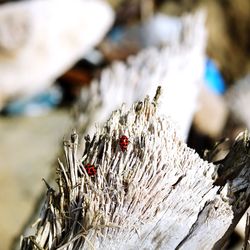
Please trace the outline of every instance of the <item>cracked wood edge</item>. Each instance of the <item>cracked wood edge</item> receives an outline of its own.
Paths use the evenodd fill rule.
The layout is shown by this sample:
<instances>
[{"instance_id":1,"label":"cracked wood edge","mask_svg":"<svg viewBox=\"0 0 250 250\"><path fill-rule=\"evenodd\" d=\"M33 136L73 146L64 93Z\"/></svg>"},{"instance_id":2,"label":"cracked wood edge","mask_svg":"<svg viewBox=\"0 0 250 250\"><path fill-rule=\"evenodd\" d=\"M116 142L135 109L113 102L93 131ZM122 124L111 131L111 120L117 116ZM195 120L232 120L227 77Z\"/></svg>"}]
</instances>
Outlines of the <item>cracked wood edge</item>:
<instances>
[{"instance_id":1,"label":"cracked wood edge","mask_svg":"<svg viewBox=\"0 0 250 250\"><path fill-rule=\"evenodd\" d=\"M95 135L92 140L86 144L87 148L81 151L83 156L78 158L78 136L75 132L64 146L66 161L59 164L58 175L59 192L53 192L49 189L35 237L22 239L22 249L28 249L35 244L43 249L50 248L69 249L88 249L93 247L97 249L205 249L219 249L224 243L230 233L248 206L250 189L249 180L249 137L247 133L237 139L228 156L218 166L203 160L179 138L173 124L169 119L158 115L156 104L150 102L148 97L142 102L135 104L130 110L126 110L125 106L113 113L111 117L102 128L97 127ZM90 178L82 167L82 161L91 163L99 166L96 178ZM120 135L125 133L131 139L126 153L121 153L117 144ZM230 171L230 180L224 180L222 186L214 184L223 176L223 171L228 171L232 165L236 171Z\"/></svg>"}]
</instances>

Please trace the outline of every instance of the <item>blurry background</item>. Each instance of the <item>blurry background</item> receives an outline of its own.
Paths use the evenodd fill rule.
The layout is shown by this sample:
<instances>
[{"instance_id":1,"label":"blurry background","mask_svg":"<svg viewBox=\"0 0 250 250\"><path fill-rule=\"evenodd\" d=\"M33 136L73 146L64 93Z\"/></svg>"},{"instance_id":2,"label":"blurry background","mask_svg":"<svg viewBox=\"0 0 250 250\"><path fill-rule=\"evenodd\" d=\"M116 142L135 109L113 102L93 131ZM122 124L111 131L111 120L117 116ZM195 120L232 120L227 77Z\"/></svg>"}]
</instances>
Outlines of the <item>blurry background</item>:
<instances>
[{"instance_id":1,"label":"blurry background","mask_svg":"<svg viewBox=\"0 0 250 250\"><path fill-rule=\"evenodd\" d=\"M51 169L56 167L63 140L76 125L76 121L81 123L79 112L86 112L85 123L90 123L90 109L84 108L94 101L96 96L90 89L94 79L104 78L101 72L118 60L125 62L132 55L136 55L150 47L161 47L178 45L187 30L182 31L180 17L193 13L202 8L206 14L205 26L207 34L204 38L206 44L204 54L200 53L202 65L196 66L203 69L198 72L192 68L189 73L191 79L193 75L202 73L203 81L189 92L185 91L185 81L179 91L189 96L196 92L190 128L185 138L189 146L195 148L203 158L205 149L214 147L215 142L225 137L234 138L238 132L250 127L250 113L249 109L250 99L250 71L250 0L244 0L174 0L105 0L52 0L6 1L1 0L0 6L0 170L0 249L10 249L15 237L19 237L29 220L37 200L46 189L42 179L50 180ZM100 112L105 112L105 98L112 102L107 90L103 87L99 104L103 106ZM239 232L230 244L231 249L241 249L237 237L241 238L244 232ZM202 36L192 37L192 43L203 44ZM184 72L181 68L173 74L173 79ZM164 60L158 60L160 67L172 68L168 65L164 66ZM113 88L119 90L119 79ZM129 91L125 89L124 96L128 95ZM197 58L191 56L190 63ZM170 95L175 99L175 92ZM111 105L111 110L117 107ZM157 58L153 63L157 65ZM179 54L183 51L177 49ZM74 108L77 102L78 108ZM140 76L135 74L135 78Z\"/></svg>"}]
</instances>

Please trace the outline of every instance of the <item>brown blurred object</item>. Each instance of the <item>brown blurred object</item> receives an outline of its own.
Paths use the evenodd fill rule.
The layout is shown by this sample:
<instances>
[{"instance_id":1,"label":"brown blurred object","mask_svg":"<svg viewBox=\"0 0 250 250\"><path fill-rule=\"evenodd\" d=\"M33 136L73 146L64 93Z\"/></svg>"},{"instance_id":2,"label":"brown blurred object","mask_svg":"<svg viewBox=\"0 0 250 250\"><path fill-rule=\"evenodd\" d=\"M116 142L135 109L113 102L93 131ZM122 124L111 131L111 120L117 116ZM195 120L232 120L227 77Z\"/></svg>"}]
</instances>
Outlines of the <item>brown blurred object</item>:
<instances>
[{"instance_id":1,"label":"brown blurred object","mask_svg":"<svg viewBox=\"0 0 250 250\"><path fill-rule=\"evenodd\" d=\"M226 96L226 100L230 111L231 111L231 116L232 122L233 122L239 126L243 126L249 130L250 130L250 112L249 108L250 104L250 74L249 74L237 81L235 83L227 92Z\"/></svg>"},{"instance_id":2,"label":"brown blurred object","mask_svg":"<svg viewBox=\"0 0 250 250\"><path fill-rule=\"evenodd\" d=\"M208 46L207 51L209 56L215 59L219 64L219 66L227 82L232 83L233 81L246 73L250 64L250 0L237 0L231 1L225 0L227 1L206 1L205 7L207 7L208 13L207 25L209 34L208 39Z\"/></svg>"},{"instance_id":3,"label":"brown blurred object","mask_svg":"<svg viewBox=\"0 0 250 250\"><path fill-rule=\"evenodd\" d=\"M199 2L203 2L200 0L160 0L155 0L156 4L160 11L169 15L179 16L186 12L192 11L197 5Z\"/></svg>"},{"instance_id":4,"label":"brown blurred object","mask_svg":"<svg viewBox=\"0 0 250 250\"><path fill-rule=\"evenodd\" d=\"M125 34L129 29L131 33L131 28L133 25L135 30L135 24L139 24L138 25L137 29L143 21L145 21L153 15L155 7L154 0L126 0L128 1L122 0L118 1L108 0L112 7L116 9L116 25L123 27ZM99 48L103 54L103 55L108 62L111 62L115 60L126 60L129 55L134 55L139 52L142 47L141 43L138 39L137 34L133 37L130 33L130 36L125 36L120 42L115 42L109 39L105 39L101 44ZM134 30L133 32L138 32Z\"/></svg>"},{"instance_id":5,"label":"brown blurred object","mask_svg":"<svg viewBox=\"0 0 250 250\"><path fill-rule=\"evenodd\" d=\"M64 74L58 79L59 84L63 89L65 99L69 101L78 97L80 92L81 88L88 85L92 79L94 75L94 71L87 68L82 67L80 68L73 68L68 71Z\"/></svg>"},{"instance_id":6,"label":"brown blurred object","mask_svg":"<svg viewBox=\"0 0 250 250\"><path fill-rule=\"evenodd\" d=\"M250 70L250 0L236 0L232 1L226 0L196 0L192 1L186 0L181 0L179 1L155 1L161 4L160 11L170 15L180 15L188 11L192 11L200 7L204 8L207 12L208 44L207 51L208 55L216 61L226 81L231 83L236 79L245 74Z\"/></svg>"},{"instance_id":7,"label":"brown blurred object","mask_svg":"<svg viewBox=\"0 0 250 250\"><path fill-rule=\"evenodd\" d=\"M108 0L116 10L117 15L116 24L129 24L143 20L143 9L150 10L152 13L158 11L162 12L168 15L180 16L184 13L193 11L201 7L207 11L208 44L207 49L208 56L214 59L219 67L227 83L231 84L237 79L250 71L250 0L236 0L232 1L228 0L153 0L148 1L136 0L118 0L120 1Z\"/></svg>"},{"instance_id":8,"label":"brown blurred object","mask_svg":"<svg viewBox=\"0 0 250 250\"><path fill-rule=\"evenodd\" d=\"M60 110L54 110L50 113L35 117L25 117L21 116L12 118L0 117L0 136L1 140L0 149L0 160L1 164L0 171L0 236L1 240L0 245L0 250L10 249L14 237L18 236L19 240L20 231L30 216L30 214L34 208L35 204L41 193L45 192L45 186L41 179L43 177L47 179L51 171L50 167L56 162L55 155L58 155L59 146L62 142L62 138L67 130L71 129L72 123L68 110L62 109Z\"/></svg>"},{"instance_id":9,"label":"brown blurred object","mask_svg":"<svg viewBox=\"0 0 250 250\"><path fill-rule=\"evenodd\" d=\"M107 0L107 1L112 7L113 8L116 10L125 0Z\"/></svg>"},{"instance_id":10,"label":"brown blurred object","mask_svg":"<svg viewBox=\"0 0 250 250\"><path fill-rule=\"evenodd\" d=\"M99 47L100 50L105 58L108 62L111 62L115 60L126 60L126 58L130 55L134 55L139 52L140 48L140 44L135 41L125 41L121 43L118 44L113 42L106 39L107 40L103 41Z\"/></svg>"},{"instance_id":11,"label":"brown blurred object","mask_svg":"<svg viewBox=\"0 0 250 250\"><path fill-rule=\"evenodd\" d=\"M207 88L206 87L202 87L198 100L199 104L199 109L196 113L193 121L194 125L199 132L213 138L221 137L220 136L225 126L227 120L228 114L228 109L223 97L215 94Z\"/></svg>"},{"instance_id":12,"label":"brown blurred object","mask_svg":"<svg viewBox=\"0 0 250 250\"><path fill-rule=\"evenodd\" d=\"M107 0L116 11L117 15L116 20L116 24L130 24L134 22L139 20L143 20L153 14L155 6L155 0L117 0L119 1L113 0Z\"/></svg>"}]
</instances>

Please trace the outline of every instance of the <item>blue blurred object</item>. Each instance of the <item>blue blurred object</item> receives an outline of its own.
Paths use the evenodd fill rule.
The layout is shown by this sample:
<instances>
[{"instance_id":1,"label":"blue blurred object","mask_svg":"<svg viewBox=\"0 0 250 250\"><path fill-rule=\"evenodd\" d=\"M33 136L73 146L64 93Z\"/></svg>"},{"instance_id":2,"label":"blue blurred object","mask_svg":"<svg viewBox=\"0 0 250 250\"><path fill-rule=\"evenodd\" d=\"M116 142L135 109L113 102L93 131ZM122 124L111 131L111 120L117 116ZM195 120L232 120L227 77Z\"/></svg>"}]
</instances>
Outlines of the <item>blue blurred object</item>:
<instances>
[{"instance_id":1,"label":"blue blurred object","mask_svg":"<svg viewBox=\"0 0 250 250\"><path fill-rule=\"evenodd\" d=\"M19 115L25 115L36 116L44 113L47 112L56 106L61 102L62 98L62 94L61 90L57 87L51 87L51 88L44 91L34 96L22 98L13 101L7 104L3 111L6 115L12 115L10 116Z\"/></svg>"},{"instance_id":2,"label":"blue blurred object","mask_svg":"<svg viewBox=\"0 0 250 250\"><path fill-rule=\"evenodd\" d=\"M221 95L222 94L225 92L225 88L226 89L224 80L222 76L214 62L210 59L209 58L206 60L205 77L205 82L206 84L209 88L210 89L217 94Z\"/></svg>"},{"instance_id":3,"label":"blue blurred object","mask_svg":"<svg viewBox=\"0 0 250 250\"><path fill-rule=\"evenodd\" d=\"M108 37L114 42L120 42L124 39L124 35L125 31L124 28L123 28L120 26L116 26L109 32Z\"/></svg>"}]
</instances>

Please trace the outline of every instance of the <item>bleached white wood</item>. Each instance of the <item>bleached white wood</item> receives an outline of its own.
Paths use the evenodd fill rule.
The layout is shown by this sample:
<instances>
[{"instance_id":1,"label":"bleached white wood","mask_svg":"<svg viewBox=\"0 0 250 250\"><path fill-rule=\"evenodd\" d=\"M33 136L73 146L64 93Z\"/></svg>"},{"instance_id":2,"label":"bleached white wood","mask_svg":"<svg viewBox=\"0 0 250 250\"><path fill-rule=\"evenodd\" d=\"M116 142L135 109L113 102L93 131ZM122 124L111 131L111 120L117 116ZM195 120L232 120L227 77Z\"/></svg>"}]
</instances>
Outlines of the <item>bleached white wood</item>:
<instances>
[{"instance_id":1,"label":"bleached white wood","mask_svg":"<svg viewBox=\"0 0 250 250\"><path fill-rule=\"evenodd\" d=\"M72 134L70 140L65 142L64 146L66 159L65 163L60 163L58 171L59 192L49 189L35 237L31 238L27 237L22 240L22 249L27 249L35 244L42 249L125 249L211 249L216 246L218 250L224 242L227 233L231 231L248 206L250 189L249 181L249 157L245 154L248 149L249 135L245 134L238 137L231 152L225 159L225 165L216 166L201 159L195 151L187 147L176 131L174 123L169 119L157 113L157 98L152 102L147 98L142 102L137 103L129 109L123 106L112 114L103 127L97 127L92 141L84 143L84 150L77 154L79 142L77 133ZM221 174L222 169L228 175L228 166L236 156L234 164L235 176L229 183ZM124 133L130 141L126 151L122 152L119 145L119 139ZM84 167L88 163L92 164L98 169L95 177L89 177ZM215 180L220 181L221 185L215 186ZM50 230L46 229L50 224Z\"/></svg>"},{"instance_id":2,"label":"bleached white wood","mask_svg":"<svg viewBox=\"0 0 250 250\"><path fill-rule=\"evenodd\" d=\"M202 12L198 12L193 15L189 15L179 18L180 28L172 39L160 49L153 47L145 49L134 56L129 57L126 62L115 62L109 67L101 72L100 79L95 79L91 84L91 89L87 88L83 89L77 107L77 118L79 127L87 127L87 133L93 135L94 129L93 122L103 124L108 118L114 109L119 108L122 103L130 105L148 95L152 98L158 85L162 86L163 90L161 102L159 106L159 112L167 116L171 116L173 121L177 123L181 136L186 139L192 122L193 116L198 106L197 99L204 76L206 53L205 55L206 45L205 14Z\"/></svg>"}]
</instances>

